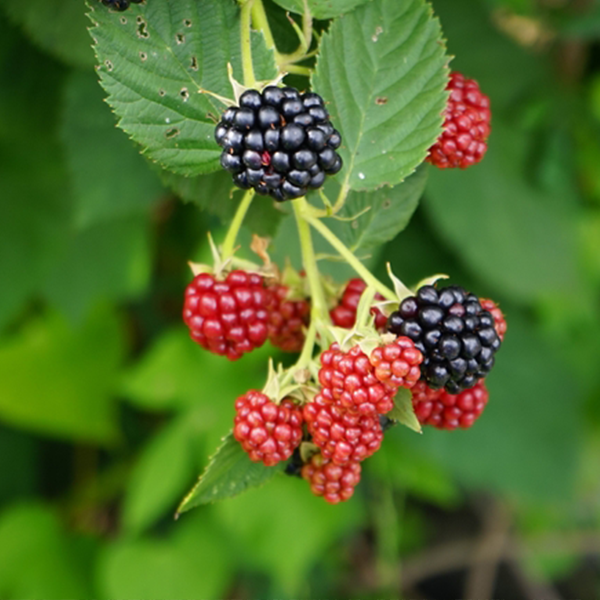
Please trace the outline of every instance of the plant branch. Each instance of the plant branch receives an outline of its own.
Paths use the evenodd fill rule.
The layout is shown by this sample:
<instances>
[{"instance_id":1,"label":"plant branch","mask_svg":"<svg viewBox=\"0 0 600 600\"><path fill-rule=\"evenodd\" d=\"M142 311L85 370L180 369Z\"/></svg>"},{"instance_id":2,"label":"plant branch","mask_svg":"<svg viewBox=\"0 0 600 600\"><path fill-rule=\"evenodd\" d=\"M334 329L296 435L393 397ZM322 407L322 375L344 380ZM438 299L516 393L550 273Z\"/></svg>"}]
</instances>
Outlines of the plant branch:
<instances>
[{"instance_id":1,"label":"plant branch","mask_svg":"<svg viewBox=\"0 0 600 600\"><path fill-rule=\"evenodd\" d=\"M306 219L311 226L317 230L346 261L366 283L376 289L385 299L395 301L397 300L396 294L390 289L378 280L358 259L345 245L320 219L307 215Z\"/></svg>"},{"instance_id":2,"label":"plant branch","mask_svg":"<svg viewBox=\"0 0 600 600\"><path fill-rule=\"evenodd\" d=\"M221 248L221 257L223 262L233 255L235 245L239 231L253 199L255 194L254 190L250 189L244 195L237 209L229 228Z\"/></svg>"},{"instance_id":3,"label":"plant branch","mask_svg":"<svg viewBox=\"0 0 600 600\"><path fill-rule=\"evenodd\" d=\"M256 87L256 82L252 60L251 37L251 27L252 7L255 0L240 0L241 12L241 20L240 24L241 42L242 64L243 68L244 84L247 87L252 88Z\"/></svg>"}]
</instances>

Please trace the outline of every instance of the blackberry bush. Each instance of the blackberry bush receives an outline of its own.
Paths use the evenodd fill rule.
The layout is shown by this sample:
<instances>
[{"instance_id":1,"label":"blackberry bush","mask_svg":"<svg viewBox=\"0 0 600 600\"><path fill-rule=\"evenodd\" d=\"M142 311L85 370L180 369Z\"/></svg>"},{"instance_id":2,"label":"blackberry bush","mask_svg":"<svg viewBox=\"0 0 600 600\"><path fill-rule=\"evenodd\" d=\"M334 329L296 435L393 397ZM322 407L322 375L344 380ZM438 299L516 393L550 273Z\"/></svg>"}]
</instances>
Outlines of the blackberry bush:
<instances>
[{"instance_id":1,"label":"blackberry bush","mask_svg":"<svg viewBox=\"0 0 600 600\"><path fill-rule=\"evenodd\" d=\"M302 197L309 191L322 187L327 175L335 175L342 168L342 160L335 150L341 145L341 136L329 121L329 114L321 97L313 92L301 93L294 88L269 86L262 91L249 90L240 95L239 106L227 108L215 130L215 140L223 149L220 161L223 168L232 173L234 184L243 189L254 189L258 194L269 195L277 201L282 201Z\"/></svg>"}]
</instances>

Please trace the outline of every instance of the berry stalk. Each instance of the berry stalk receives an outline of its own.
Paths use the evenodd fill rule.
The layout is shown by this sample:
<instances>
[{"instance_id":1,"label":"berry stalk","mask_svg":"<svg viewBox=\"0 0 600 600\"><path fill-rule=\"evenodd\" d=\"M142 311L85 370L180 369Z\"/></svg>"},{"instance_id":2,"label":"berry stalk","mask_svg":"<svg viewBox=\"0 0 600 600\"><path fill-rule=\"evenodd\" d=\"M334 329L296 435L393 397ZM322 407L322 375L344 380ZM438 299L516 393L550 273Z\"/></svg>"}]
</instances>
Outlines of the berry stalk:
<instances>
[{"instance_id":1,"label":"berry stalk","mask_svg":"<svg viewBox=\"0 0 600 600\"><path fill-rule=\"evenodd\" d=\"M367 284L372 287L386 299L397 302L397 297L395 293L376 278L359 260L346 246L320 219L307 215L305 220L324 237L331 245L346 261Z\"/></svg>"},{"instance_id":2,"label":"berry stalk","mask_svg":"<svg viewBox=\"0 0 600 600\"><path fill-rule=\"evenodd\" d=\"M254 189L250 189L244 195L237 209L229 228L222 246L222 260L225 261L233 255L235 245L240 228L251 204L255 194Z\"/></svg>"},{"instance_id":3,"label":"berry stalk","mask_svg":"<svg viewBox=\"0 0 600 600\"><path fill-rule=\"evenodd\" d=\"M254 0L239 0L241 8L241 19L240 23L241 43L242 64L243 68L244 84L247 87L252 88L256 87L256 82L252 60L251 41L251 29L252 7Z\"/></svg>"}]
</instances>

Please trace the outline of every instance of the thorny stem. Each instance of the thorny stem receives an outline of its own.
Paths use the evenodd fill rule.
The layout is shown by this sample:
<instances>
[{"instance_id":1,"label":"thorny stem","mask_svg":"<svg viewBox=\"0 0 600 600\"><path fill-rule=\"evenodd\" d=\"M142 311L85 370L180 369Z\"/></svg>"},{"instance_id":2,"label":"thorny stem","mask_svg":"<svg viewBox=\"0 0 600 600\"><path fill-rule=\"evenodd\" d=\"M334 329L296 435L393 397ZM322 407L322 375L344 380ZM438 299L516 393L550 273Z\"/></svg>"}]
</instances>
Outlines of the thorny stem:
<instances>
[{"instance_id":1,"label":"thorny stem","mask_svg":"<svg viewBox=\"0 0 600 600\"><path fill-rule=\"evenodd\" d=\"M241 47L244 84L247 87L252 88L256 87L256 82L252 60L251 39L251 25L252 7L255 0L239 0L241 8L241 21L240 25L241 35Z\"/></svg>"},{"instance_id":2,"label":"thorny stem","mask_svg":"<svg viewBox=\"0 0 600 600\"><path fill-rule=\"evenodd\" d=\"M226 260L233 255L236 240L241 226L250 206L255 194L254 189L250 189L244 195L237 209L221 248L221 255L222 261Z\"/></svg>"},{"instance_id":3,"label":"thorny stem","mask_svg":"<svg viewBox=\"0 0 600 600\"><path fill-rule=\"evenodd\" d=\"M319 232L369 286L371 286L387 300L397 301L396 294L376 278L329 228L318 218L308 215L305 218L308 223Z\"/></svg>"}]
</instances>

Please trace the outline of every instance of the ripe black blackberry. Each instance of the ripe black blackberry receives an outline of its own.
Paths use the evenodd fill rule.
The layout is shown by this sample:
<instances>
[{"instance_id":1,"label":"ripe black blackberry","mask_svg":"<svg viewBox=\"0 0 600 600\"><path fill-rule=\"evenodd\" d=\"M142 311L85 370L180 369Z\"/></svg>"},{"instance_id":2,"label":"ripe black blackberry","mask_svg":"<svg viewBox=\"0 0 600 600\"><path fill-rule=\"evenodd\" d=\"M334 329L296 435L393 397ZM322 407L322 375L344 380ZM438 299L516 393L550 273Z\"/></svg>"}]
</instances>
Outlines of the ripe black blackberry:
<instances>
[{"instance_id":1,"label":"ripe black blackberry","mask_svg":"<svg viewBox=\"0 0 600 600\"><path fill-rule=\"evenodd\" d=\"M275 200L280 201L301 197L311 189L317 189L323 185L326 175L334 175L342 168L342 160L335 150L342 144L340 135L329 122L329 115L320 96L312 92L300 93L294 88L269 86L262 91L248 90L241 95L238 107L231 107L225 110L215 130L215 140L223 149L220 161L223 168L232 173L234 184L243 189L254 188L258 194L272 196Z\"/></svg>"},{"instance_id":2,"label":"ripe black blackberry","mask_svg":"<svg viewBox=\"0 0 600 600\"><path fill-rule=\"evenodd\" d=\"M124 11L128 9L131 3L140 3L144 0L101 0L103 5L118 11Z\"/></svg>"},{"instance_id":3,"label":"ripe black blackberry","mask_svg":"<svg viewBox=\"0 0 600 600\"><path fill-rule=\"evenodd\" d=\"M494 363L494 355L502 343L494 327L494 318L490 312L483 309L477 296L458 286L450 286L439 290L429 284L420 288L415 295L404 299L388 321L388 331L400 336L406 336L413 340L417 348L423 353L424 359L421 365L421 378L433 389L445 388L451 395L472 387L490 371Z\"/></svg>"}]
</instances>

